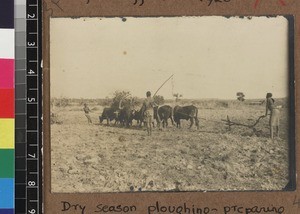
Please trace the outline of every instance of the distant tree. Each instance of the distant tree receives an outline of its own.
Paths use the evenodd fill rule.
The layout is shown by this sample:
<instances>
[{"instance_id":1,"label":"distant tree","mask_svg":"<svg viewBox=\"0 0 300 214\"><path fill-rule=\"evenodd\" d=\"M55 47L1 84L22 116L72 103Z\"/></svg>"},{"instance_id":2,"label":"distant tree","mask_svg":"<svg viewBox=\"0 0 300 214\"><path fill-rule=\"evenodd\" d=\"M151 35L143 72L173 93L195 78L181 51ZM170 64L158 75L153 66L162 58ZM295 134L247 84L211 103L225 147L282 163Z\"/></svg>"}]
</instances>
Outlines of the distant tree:
<instances>
[{"instance_id":1,"label":"distant tree","mask_svg":"<svg viewBox=\"0 0 300 214\"><path fill-rule=\"evenodd\" d=\"M164 103L165 101L163 96L159 95L155 95L153 98L155 103L159 105L165 104Z\"/></svg>"},{"instance_id":2,"label":"distant tree","mask_svg":"<svg viewBox=\"0 0 300 214\"><path fill-rule=\"evenodd\" d=\"M135 106L140 106L141 105L143 101L137 97L133 97L132 96L131 101L132 106L137 107Z\"/></svg>"},{"instance_id":3,"label":"distant tree","mask_svg":"<svg viewBox=\"0 0 300 214\"><path fill-rule=\"evenodd\" d=\"M179 101L182 96L183 98L183 95L178 93L176 93L172 95L174 96L172 97L175 97L175 101L178 102Z\"/></svg>"},{"instance_id":4,"label":"distant tree","mask_svg":"<svg viewBox=\"0 0 300 214\"><path fill-rule=\"evenodd\" d=\"M70 100L68 98L62 97L63 98L58 98L55 103L55 106L58 107L65 107L70 106Z\"/></svg>"},{"instance_id":5,"label":"distant tree","mask_svg":"<svg viewBox=\"0 0 300 214\"><path fill-rule=\"evenodd\" d=\"M111 106L113 108L118 108L119 106L120 101L122 100L122 104L129 102L130 96L131 98L131 93L128 91L119 91L119 90L114 92Z\"/></svg>"},{"instance_id":6,"label":"distant tree","mask_svg":"<svg viewBox=\"0 0 300 214\"><path fill-rule=\"evenodd\" d=\"M237 99L237 100L241 101L245 101L245 96L243 92L238 92L236 93Z\"/></svg>"}]
</instances>

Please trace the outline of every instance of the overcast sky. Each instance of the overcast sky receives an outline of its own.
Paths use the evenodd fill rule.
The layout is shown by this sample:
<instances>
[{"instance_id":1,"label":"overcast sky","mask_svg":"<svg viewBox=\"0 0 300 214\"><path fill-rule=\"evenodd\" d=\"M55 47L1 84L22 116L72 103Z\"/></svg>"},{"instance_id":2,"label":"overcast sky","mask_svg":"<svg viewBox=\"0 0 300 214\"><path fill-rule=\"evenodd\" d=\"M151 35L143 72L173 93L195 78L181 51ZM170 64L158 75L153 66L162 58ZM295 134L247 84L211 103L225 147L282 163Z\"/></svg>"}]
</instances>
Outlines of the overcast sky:
<instances>
[{"instance_id":1,"label":"overcast sky","mask_svg":"<svg viewBox=\"0 0 300 214\"><path fill-rule=\"evenodd\" d=\"M83 98L103 98L111 95L115 90L129 90L134 96L145 97L145 92L149 90L154 93L167 78L174 73L174 77L157 93L171 99L173 93L180 93L185 98L206 98L235 99L236 92L244 92L247 98L263 98L267 92L272 92L275 97L288 97L288 60L288 23L284 17L269 18L263 17L244 18L204 17L178 17L166 18L128 18L124 21L120 18L50 18L50 43L51 97Z\"/></svg>"}]
</instances>

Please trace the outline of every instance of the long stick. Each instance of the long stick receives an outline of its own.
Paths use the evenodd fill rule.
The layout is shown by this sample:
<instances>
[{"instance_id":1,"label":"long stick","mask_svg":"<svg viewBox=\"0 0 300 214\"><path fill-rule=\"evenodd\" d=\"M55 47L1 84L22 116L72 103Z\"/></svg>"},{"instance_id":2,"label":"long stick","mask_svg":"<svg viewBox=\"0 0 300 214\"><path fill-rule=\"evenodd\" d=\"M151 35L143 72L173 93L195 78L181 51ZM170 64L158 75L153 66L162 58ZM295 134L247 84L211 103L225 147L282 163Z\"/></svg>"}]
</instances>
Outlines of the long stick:
<instances>
[{"instance_id":1,"label":"long stick","mask_svg":"<svg viewBox=\"0 0 300 214\"><path fill-rule=\"evenodd\" d=\"M164 83L160 86L154 94L153 97L157 94L159 90L163 87L165 83L169 81L174 75L173 73Z\"/></svg>"}]
</instances>

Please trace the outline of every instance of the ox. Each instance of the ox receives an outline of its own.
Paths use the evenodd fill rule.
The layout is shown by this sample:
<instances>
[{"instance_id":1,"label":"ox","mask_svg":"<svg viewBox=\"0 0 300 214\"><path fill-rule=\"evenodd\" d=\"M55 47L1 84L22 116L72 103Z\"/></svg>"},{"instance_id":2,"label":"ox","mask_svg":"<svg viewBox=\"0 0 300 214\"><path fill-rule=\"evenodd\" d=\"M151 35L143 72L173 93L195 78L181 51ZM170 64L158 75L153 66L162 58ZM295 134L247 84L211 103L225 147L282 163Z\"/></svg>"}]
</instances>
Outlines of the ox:
<instances>
[{"instance_id":1,"label":"ox","mask_svg":"<svg viewBox=\"0 0 300 214\"><path fill-rule=\"evenodd\" d=\"M105 118L107 121L107 125L109 125L110 121L115 120L115 125L119 120L119 111L118 109L110 108L106 107L108 108L104 108L101 116L99 116L100 124L102 123Z\"/></svg>"},{"instance_id":2,"label":"ox","mask_svg":"<svg viewBox=\"0 0 300 214\"><path fill-rule=\"evenodd\" d=\"M154 119L156 119L158 125L160 128L160 124L162 121L163 128L166 128L168 125L168 119L171 119L172 125L174 125L174 122L172 117L173 115L173 110L171 106L167 105L164 105L160 107L154 107Z\"/></svg>"},{"instance_id":3,"label":"ox","mask_svg":"<svg viewBox=\"0 0 300 214\"><path fill-rule=\"evenodd\" d=\"M143 122L144 122L144 107L142 106L140 110L133 110L132 115L131 121L134 120L136 120L138 125L141 127Z\"/></svg>"},{"instance_id":4,"label":"ox","mask_svg":"<svg viewBox=\"0 0 300 214\"><path fill-rule=\"evenodd\" d=\"M124 102L126 103L122 106L123 99L122 101L121 99L119 105L120 113L119 118L121 125L128 127L132 125L132 121L135 113L135 111L132 104L132 100L129 102Z\"/></svg>"},{"instance_id":5,"label":"ox","mask_svg":"<svg viewBox=\"0 0 300 214\"><path fill-rule=\"evenodd\" d=\"M178 128L179 128L181 127L180 120L183 119L192 121L191 122L189 129L190 128L193 126L194 122L198 130L199 128L198 110L196 106L190 105L188 106L175 106L173 111L173 115L174 121L175 121Z\"/></svg>"}]
</instances>

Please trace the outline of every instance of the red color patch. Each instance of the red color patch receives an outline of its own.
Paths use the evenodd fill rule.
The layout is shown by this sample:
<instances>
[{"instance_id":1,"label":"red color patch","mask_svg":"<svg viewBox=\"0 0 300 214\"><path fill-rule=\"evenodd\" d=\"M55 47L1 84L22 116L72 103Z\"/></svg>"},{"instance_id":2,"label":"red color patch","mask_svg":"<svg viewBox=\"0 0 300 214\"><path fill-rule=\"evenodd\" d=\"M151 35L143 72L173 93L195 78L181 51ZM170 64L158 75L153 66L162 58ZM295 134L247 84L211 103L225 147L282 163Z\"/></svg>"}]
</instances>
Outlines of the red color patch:
<instances>
[{"instance_id":1,"label":"red color patch","mask_svg":"<svg viewBox=\"0 0 300 214\"><path fill-rule=\"evenodd\" d=\"M14 60L12 59L0 59L0 88L9 89L14 88Z\"/></svg>"},{"instance_id":2,"label":"red color patch","mask_svg":"<svg viewBox=\"0 0 300 214\"><path fill-rule=\"evenodd\" d=\"M0 118L13 118L15 117L14 100L14 89L0 89Z\"/></svg>"}]
</instances>

